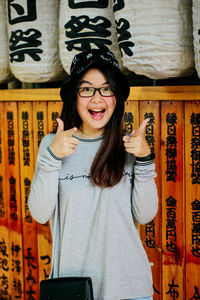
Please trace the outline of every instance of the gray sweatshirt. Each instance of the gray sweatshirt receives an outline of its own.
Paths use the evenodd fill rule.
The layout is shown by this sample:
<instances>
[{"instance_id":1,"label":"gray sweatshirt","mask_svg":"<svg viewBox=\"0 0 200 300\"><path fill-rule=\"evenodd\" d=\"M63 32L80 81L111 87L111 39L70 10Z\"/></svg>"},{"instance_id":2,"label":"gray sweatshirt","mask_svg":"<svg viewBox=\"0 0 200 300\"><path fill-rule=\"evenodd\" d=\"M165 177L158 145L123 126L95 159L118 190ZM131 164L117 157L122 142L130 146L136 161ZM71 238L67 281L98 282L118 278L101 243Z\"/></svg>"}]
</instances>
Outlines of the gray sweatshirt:
<instances>
[{"instance_id":1,"label":"gray sweatshirt","mask_svg":"<svg viewBox=\"0 0 200 300\"><path fill-rule=\"evenodd\" d=\"M112 188L101 188L90 183L90 166L102 141L103 137L92 139L85 139L79 138L80 142L77 147L76 152L62 159L56 157L49 146L55 134L48 134L42 141L39 149L36 167L28 202L31 213L34 219L40 223L45 223L50 220L53 243L52 256L51 277L80 276L87 276L92 277L95 300L113 300L128 299L151 296L153 292L152 276L149 262L141 242L136 223L144 224L151 221L157 213L158 203L157 191L154 179L156 175L153 161L143 163L136 161L134 155L127 155L124 173L120 182ZM133 178L134 171L134 188L132 184Z\"/></svg>"}]
</instances>

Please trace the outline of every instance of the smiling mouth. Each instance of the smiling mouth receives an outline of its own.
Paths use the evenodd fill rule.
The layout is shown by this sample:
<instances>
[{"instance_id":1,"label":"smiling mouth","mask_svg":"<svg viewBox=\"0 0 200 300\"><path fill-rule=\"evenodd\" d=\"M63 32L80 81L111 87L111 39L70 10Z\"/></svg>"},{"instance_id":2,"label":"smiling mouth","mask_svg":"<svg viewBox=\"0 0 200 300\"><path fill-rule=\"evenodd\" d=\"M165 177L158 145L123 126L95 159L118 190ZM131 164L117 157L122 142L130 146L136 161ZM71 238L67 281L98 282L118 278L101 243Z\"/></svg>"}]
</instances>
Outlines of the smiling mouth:
<instances>
[{"instance_id":1,"label":"smiling mouth","mask_svg":"<svg viewBox=\"0 0 200 300\"><path fill-rule=\"evenodd\" d=\"M90 113L92 117L97 118L102 118L103 117L106 110L105 109L99 110L93 110L89 109L89 113Z\"/></svg>"}]
</instances>

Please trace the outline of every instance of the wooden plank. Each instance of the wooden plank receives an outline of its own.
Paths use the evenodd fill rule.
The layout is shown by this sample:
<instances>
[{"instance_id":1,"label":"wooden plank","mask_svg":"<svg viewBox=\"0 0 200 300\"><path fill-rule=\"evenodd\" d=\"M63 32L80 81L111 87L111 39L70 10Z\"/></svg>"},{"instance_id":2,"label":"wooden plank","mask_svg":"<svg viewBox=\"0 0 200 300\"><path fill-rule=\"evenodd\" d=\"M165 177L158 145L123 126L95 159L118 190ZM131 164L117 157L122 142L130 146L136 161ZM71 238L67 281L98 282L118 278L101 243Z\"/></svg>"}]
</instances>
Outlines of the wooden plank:
<instances>
[{"instance_id":1,"label":"wooden plank","mask_svg":"<svg viewBox=\"0 0 200 300\"><path fill-rule=\"evenodd\" d=\"M4 120L5 138L5 149L7 154L5 158L6 164L6 197L9 202L8 212L9 228L9 245L10 267L9 273L10 289L11 296L14 298L23 299L24 293L23 253L22 230L21 202L20 185L19 160L19 150L18 143L19 145L18 134L18 114L17 103L11 102L6 102L4 106L4 114L5 122Z\"/></svg>"},{"instance_id":2,"label":"wooden plank","mask_svg":"<svg viewBox=\"0 0 200 300\"><path fill-rule=\"evenodd\" d=\"M185 287L184 276L185 268L184 233L184 212L183 175L183 124L183 103L175 101L167 101L162 103L161 104L161 152L162 158L161 162L162 172L162 238L163 260L163 300L168 299L174 299L178 298L184 300L185 298Z\"/></svg>"},{"instance_id":3,"label":"wooden plank","mask_svg":"<svg viewBox=\"0 0 200 300\"><path fill-rule=\"evenodd\" d=\"M176 100L180 101L189 100L199 100L200 96L200 86L196 85L197 86L153 86L135 87L131 87L130 94L128 100L135 100L139 101L142 100L146 101L161 100L159 101L166 100ZM57 101L61 101L60 96L60 88L49 88L45 89L16 89L0 90L0 101Z\"/></svg>"},{"instance_id":4,"label":"wooden plank","mask_svg":"<svg viewBox=\"0 0 200 300\"><path fill-rule=\"evenodd\" d=\"M150 87L152 86L147 86L145 87L132 87L130 93L128 100L137 100L152 101L157 100L162 101L171 100L175 101L194 100L199 100L200 96L200 86L156 86Z\"/></svg>"},{"instance_id":5,"label":"wooden plank","mask_svg":"<svg viewBox=\"0 0 200 300\"><path fill-rule=\"evenodd\" d=\"M38 248L39 270L39 281L43 280L48 278L50 272L51 262L51 245L52 247L51 235L50 231L49 224L41 224L37 223L37 234ZM40 143L42 139L47 133L47 102L34 102L33 105L33 117L34 139L34 150L35 162L37 158L37 154Z\"/></svg>"},{"instance_id":6,"label":"wooden plank","mask_svg":"<svg viewBox=\"0 0 200 300\"><path fill-rule=\"evenodd\" d=\"M126 133L131 133L134 129L138 129L139 127L139 108L138 101L127 101L125 104L125 110L123 119L124 125L124 129Z\"/></svg>"},{"instance_id":7,"label":"wooden plank","mask_svg":"<svg viewBox=\"0 0 200 300\"><path fill-rule=\"evenodd\" d=\"M20 163L21 185L21 189L23 228L23 239L24 261L24 270L25 290L25 294L24 299L27 300L31 299L35 300L39 299L39 291L38 287L39 283L38 278L38 264L37 241L37 227L36 223L32 217L28 208L28 196L30 191L31 185L31 181L33 176L35 163L34 161L33 144L33 132L32 109L32 102L19 102L19 129Z\"/></svg>"},{"instance_id":8,"label":"wooden plank","mask_svg":"<svg viewBox=\"0 0 200 300\"><path fill-rule=\"evenodd\" d=\"M159 207L158 212L155 218L149 223L141 227L141 237L146 251L150 262L153 264L152 268L154 287L154 300L162 299L162 282L161 263L162 265L161 249L162 245L161 240L161 228L162 224L161 222L162 218L161 211L161 180L160 157L160 105L159 101L139 101L140 115L140 123L147 118L151 118L147 125L145 135L148 143L151 149L151 153L155 153L156 159L155 157L156 173L157 173L156 182L158 191L159 203Z\"/></svg>"},{"instance_id":9,"label":"wooden plank","mask_svg":"<svg viewBox=\"0 0 200 300\"><path fill-rule=\"evenodd\" d=\"M194 300L195 299L200 299L200 101L193 101L191 102L186 102L185 105L185 162L186 174L185 172L186 180L186 241L186 299Z\"/></svg>"},{"instance_id":10,"label":"wooden plank","mask_svg":"<svg viewBox=\"0 0 200 300\"><path fill-rule=\"evenodd\" d=\"M19 101L19 102L23 101L27 102L32 101L57 101L61 101L60 94L60 89L56 88L49 88L45 89L16 89L0 90L0 101L15 101L13 102Z\"/></svg>"},{"instance_id":11,"label":"wooden plank","mask_svg":"<svg viewBox=\"0 0 200 300\"><path fill-rule=\"evenodd\" d=\"M4 107L3 103L0 103L0 263L1 261L0 268L0 299L9 299L10 291L9 268L10 268L9 245L9 239L8 216L8 201L6 201L6 176L5 169L6 171L5 157L7 154L5 150L5 141L4 118L4 110L3 112Z\"/></svg>"}]
</instances>

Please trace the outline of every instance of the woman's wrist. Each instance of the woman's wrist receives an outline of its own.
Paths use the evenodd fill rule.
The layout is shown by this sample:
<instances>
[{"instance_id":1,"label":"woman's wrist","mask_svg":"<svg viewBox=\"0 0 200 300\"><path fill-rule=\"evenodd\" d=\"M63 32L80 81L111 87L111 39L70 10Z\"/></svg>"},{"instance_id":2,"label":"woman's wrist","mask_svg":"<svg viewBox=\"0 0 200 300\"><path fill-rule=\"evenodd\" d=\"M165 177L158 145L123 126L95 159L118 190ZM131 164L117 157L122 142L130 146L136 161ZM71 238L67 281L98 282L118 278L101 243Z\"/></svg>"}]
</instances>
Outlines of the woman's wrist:
<instances>
[{"instance_id":1,"label":"woman's wrist","mask_svg":"<svg viewBox=\"0 0 200 300\"><path fill-rule=\"evenodd\" d=\"M143 162L153 160L155 158L155 154L153 153L152 153L148 155L143 157L137 157L136 155L136 160L139 161Z\"/></svg>"}]
</instances>

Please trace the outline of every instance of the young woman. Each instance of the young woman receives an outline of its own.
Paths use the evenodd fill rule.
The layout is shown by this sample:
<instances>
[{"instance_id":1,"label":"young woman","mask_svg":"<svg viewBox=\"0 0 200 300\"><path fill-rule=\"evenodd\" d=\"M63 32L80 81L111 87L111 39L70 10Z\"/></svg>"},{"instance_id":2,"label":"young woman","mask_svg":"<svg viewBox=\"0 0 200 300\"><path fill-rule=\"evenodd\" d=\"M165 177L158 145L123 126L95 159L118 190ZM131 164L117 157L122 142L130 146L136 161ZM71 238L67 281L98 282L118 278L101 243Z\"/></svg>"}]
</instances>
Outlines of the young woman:
<instances>
[{"instance_id":1,"label":"young woman","mask_svg":"<svg viewBox=\"0 0 200 300\"><path fill-rule=\"evenodd\" d=\"M53 241L51 277L86 276L93 278L94 300L152 299L153 287L150 266L137 229L137 223L144 224L151 221L156 215L158 204L157 192L154 180L155 174L155 167L150 149L145 139L144 132L148 120L143 121L139 129L133 131L131 136L124 136L122 124L122 119L124 111L124 101L128 98L129 90L129 84L119 68L117 60L109 50L102 50L92 49L76 55L72 63L70 76L68 81L61 89L61 97L63 101L63 109L61 115L57 120L58 124L57 132L49 134L43 139L39 150L35 173L29 198L29 208L35 220L41 223L45 223L50 220Z\"/></svg>"}]
</instances>

